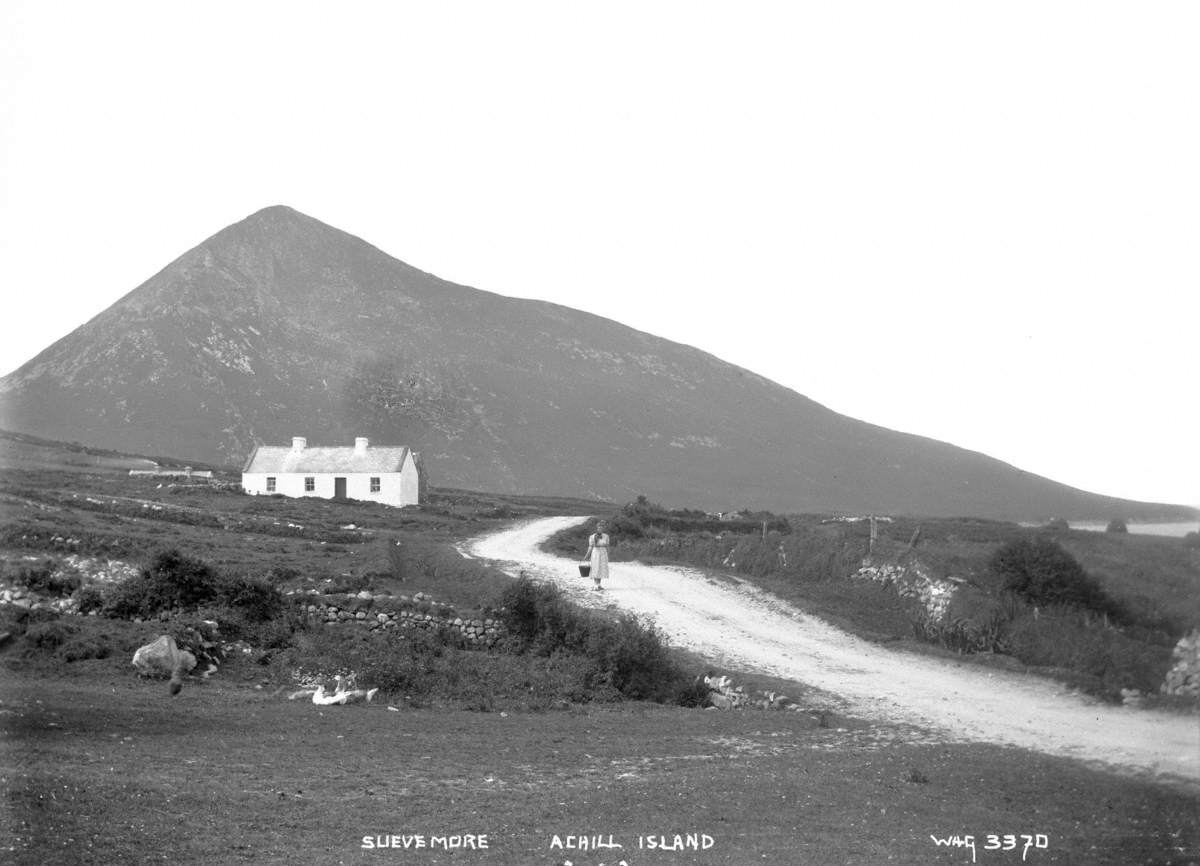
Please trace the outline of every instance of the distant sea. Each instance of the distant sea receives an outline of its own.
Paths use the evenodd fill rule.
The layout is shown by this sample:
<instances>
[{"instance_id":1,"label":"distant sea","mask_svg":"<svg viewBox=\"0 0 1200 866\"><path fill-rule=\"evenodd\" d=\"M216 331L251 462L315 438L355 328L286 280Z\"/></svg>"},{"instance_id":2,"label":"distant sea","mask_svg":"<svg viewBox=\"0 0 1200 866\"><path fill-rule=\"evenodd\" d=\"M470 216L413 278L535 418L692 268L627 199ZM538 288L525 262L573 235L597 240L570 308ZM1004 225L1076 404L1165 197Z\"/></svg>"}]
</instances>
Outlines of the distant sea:
<instances>
[{"instance_id":1,"label":"distant sea","mask_svg":"<svg viewBox=\"0 0 1200 866\"><path fill-rule=\"evenodd\" d=\"M1200 522L1193 521L1184 523L1141 523L1127 522L1127 528L1130 534L1141 534L1180 537L1184 536L1191 532L1200 532ZM1105 531L1108 525L1106 521L1083 521L1069 523L1070 528L1091 531Z\"/></svg>"}]
</instances>

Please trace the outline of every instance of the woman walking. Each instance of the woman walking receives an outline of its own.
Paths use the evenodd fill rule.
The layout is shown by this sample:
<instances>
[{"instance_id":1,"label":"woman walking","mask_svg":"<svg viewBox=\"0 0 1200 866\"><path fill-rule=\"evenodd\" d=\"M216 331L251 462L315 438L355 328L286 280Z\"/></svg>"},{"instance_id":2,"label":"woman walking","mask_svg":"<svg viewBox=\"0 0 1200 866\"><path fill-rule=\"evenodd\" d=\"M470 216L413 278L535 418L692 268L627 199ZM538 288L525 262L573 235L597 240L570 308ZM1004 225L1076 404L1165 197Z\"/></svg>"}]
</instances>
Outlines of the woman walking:
<instances>
[{"instance_id":1,"label":"woman walking","mask_svg":"<svg viewBox=\"0 0 1200 866\"><path fill-rule=\"evenodd\" d=\"M590 574L594 581L593 591L602 591L601 580L608 578L608 551L610 539L606 531L608 525L603 521L599 521L596 532L589 536L588 542L589 547L585 558L590 562L591 569Z\"/></svg>"}]
</instances>

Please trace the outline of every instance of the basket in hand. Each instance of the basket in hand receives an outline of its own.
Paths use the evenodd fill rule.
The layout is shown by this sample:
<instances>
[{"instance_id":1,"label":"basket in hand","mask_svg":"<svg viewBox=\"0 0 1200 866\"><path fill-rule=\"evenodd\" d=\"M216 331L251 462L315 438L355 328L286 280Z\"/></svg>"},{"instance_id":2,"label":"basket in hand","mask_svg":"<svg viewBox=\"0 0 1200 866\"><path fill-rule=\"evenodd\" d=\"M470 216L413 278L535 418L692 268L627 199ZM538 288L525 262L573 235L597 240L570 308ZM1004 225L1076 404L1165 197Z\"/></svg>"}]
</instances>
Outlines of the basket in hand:
<instances>
[{"instance_id":1,"label":"basket in hand","mask_svg":"<svg viewBox=\"0 0 1200 866\"><path fill-rule=\"evenodd\" d=\"M591 566L589 562L580 562L578 565L580 576L585 578L589 576L591 570Z\"/></svg>"}]
</instances>

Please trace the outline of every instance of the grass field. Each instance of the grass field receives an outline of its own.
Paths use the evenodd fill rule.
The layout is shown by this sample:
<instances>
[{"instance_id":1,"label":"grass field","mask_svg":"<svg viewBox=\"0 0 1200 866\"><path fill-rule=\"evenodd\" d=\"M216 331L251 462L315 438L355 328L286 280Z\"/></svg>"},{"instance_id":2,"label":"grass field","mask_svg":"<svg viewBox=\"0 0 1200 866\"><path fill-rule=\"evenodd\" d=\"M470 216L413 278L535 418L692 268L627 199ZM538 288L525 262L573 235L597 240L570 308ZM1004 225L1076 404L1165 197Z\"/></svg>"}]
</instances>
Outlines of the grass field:
<instances>
[{"instance_id":1,"label":"grass field","mask_svg":"<svg viewBox=\"0 0 1200 866\"><path fill-rule=\"evenodd\" d=\"M191 681L172 699L162 681L138 680L129 664L130 650L165 626L88 617L87 629L111 632L109 656L68 662L20 637L0 650L0 781L5 793L0 863L343 863L632 864L1016 863L1183 864L1200 862L1199 791L1012 749L935 741L924 733L840 716L802 686L731 672L749 687L772 687L799 698L804 710L719 712L635 701L577 703L543 711L510 687L484 704L447 692L415 701L393 692L366 706L326 707L286 699L287 685L265 653L233 658L208 682ZM52 469L46 465L0 470L0 555L59 559L71 553L143 564L162 547L176 547L225 571L270 577L285 586L423 592L460 606L481 606L493 600L510 579L457 556L453 543L523 515L594 512L592 503L439 491L428 508L398 512L371 505L245 496L231 490L131 479L109 465ZM712 847L671 851L638 847L638 840L692 833ZM625 847L586 851L554 847L555 837L599 836ZM487 836L487 851L442 850L440 837ZM363 850L362 838L393 835L426 848ZM973 836L976 849L938 846L930 837ZM986 850L988 834L1014 835L1015 850ZM1044 834L1047 847L1021 852L1022 834ZM702 671L705 661L679 655L684 669ZM562 661L551 656L521 662L550 667ZM388 555L398 539L404 556Z\"/></svg>"},{"instance_id":2,"label":"grass field","mask_svg":"<svg viewBox=\"0 0 1200 866\"><path fill-rule=\"evenodd\" d=\"M49 681L9 672L4 675L4 781L10 840L5 857L13 863L342 863L631 864L971 863L970 850L937 848L929 836L973 835L979 863L1186 864L1200 859L1196 793L1115 776L1063 760L997 747L929 742L924 734L836 718L827 728L810 714L689 710L637 703L578 707L549 713L476 713L405 706L403 702L320 708L255 687L251 672L225 671L217 682L189 687L175 700L100 661ZM362 850L362 836L488 836L487 852ZM638 837L690 833L712 836L709 850L637 850ZM555 835L612 836L624 849L593 852L563 851L552 847ZM1040 834L1048 849L985 852L987 834Z\"/></svg>"}]
</instances>

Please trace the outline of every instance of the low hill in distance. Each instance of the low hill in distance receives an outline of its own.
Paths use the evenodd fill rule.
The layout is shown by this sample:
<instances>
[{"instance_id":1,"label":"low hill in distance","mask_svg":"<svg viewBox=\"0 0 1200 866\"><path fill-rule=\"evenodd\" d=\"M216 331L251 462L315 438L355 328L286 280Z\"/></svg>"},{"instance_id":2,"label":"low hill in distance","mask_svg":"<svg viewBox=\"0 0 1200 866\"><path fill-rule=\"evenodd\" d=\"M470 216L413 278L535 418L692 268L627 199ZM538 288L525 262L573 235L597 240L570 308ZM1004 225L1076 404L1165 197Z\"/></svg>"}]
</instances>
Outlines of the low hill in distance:
<instances>
[{"instance_id":1,"label":"low hill in distance","mask_svg":"<svg viewBox=\"0 0 1200 866\"><path fill-rule=\"evenodd\" d=\"M219 470L224 468L216 465L167 457L149 457L108 449L91 447L75 442L62 442L0 430L0 469L67 471L127 474L129 470L182 469L189 467L196 470Z\"/></svg>"},{"instance_id":2,"label":"low hill in distance","mask_svg":"<svg viewBox=\"0 0 1200 866\"><path fill-rule=\"evenodd\" d=\"M750 506L782 512L876 512L1042 521L1050 518L1155 520L1191 519L1194 509L1099 496L1050 481L981 454L844 417L785 387L696 349L646 334L611 320L545 302L514 299L450 283L405 264L358 238L279 205L258 212L201 242L106 310L0 381L0 427L23 434L151 454L189 455L197 461L239 467L254 445L305 436L311 444L349 444L355 435L421 450L433 483L447 487L625 502L642 493L657 501L720 510Z\"/></svg>"}]
</instances>

